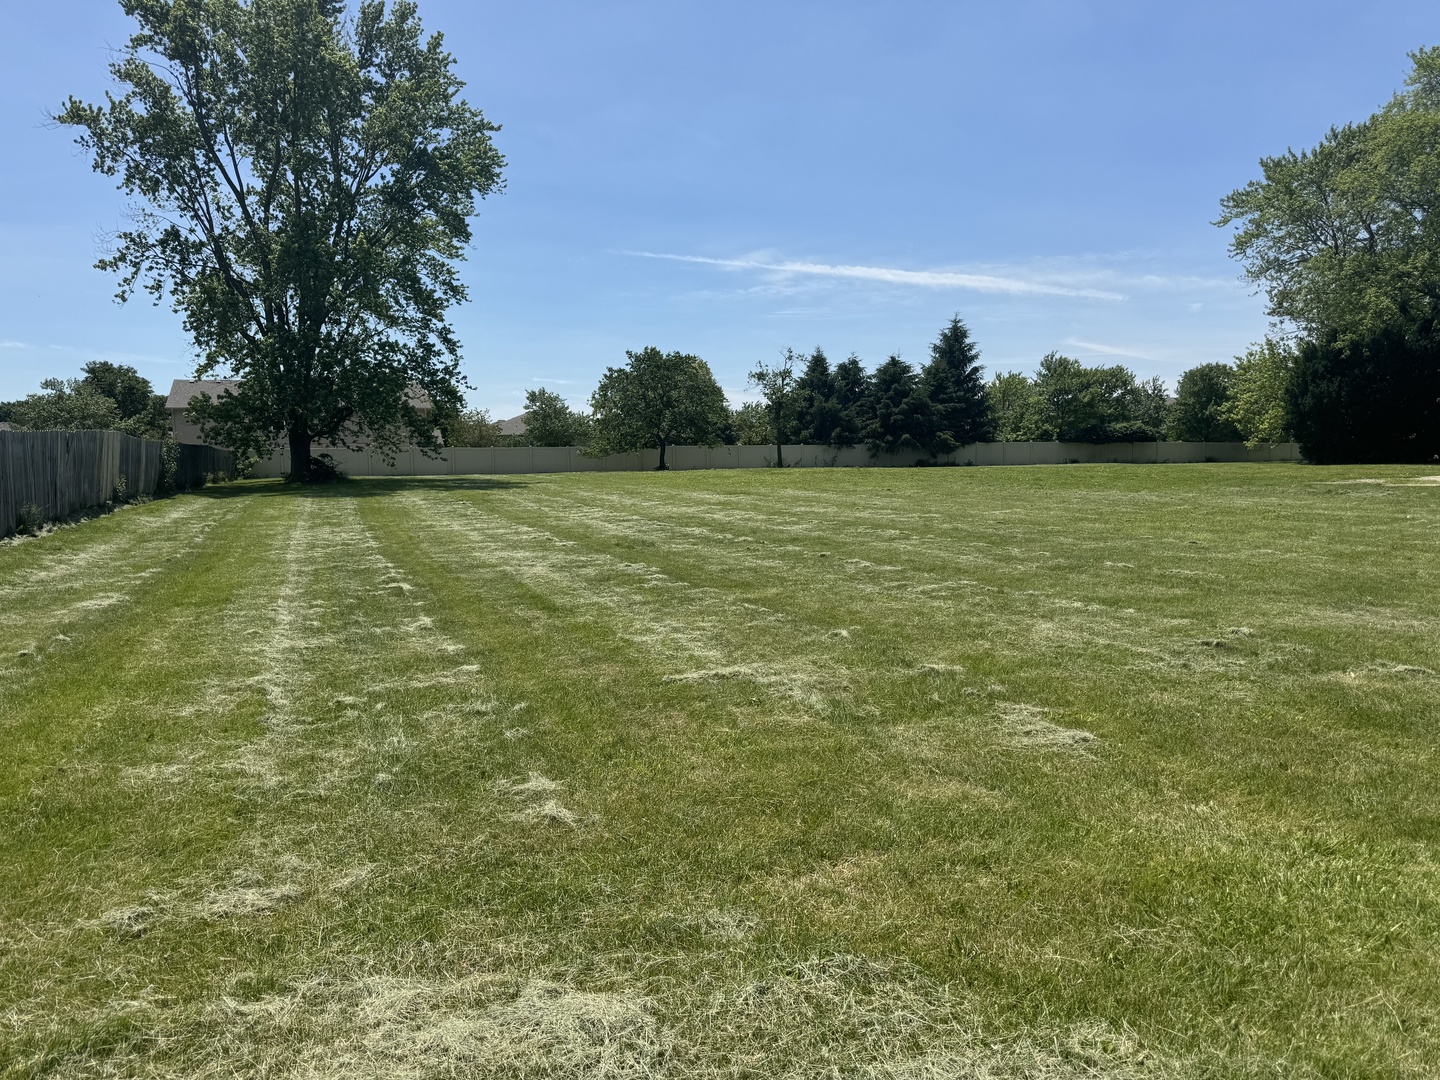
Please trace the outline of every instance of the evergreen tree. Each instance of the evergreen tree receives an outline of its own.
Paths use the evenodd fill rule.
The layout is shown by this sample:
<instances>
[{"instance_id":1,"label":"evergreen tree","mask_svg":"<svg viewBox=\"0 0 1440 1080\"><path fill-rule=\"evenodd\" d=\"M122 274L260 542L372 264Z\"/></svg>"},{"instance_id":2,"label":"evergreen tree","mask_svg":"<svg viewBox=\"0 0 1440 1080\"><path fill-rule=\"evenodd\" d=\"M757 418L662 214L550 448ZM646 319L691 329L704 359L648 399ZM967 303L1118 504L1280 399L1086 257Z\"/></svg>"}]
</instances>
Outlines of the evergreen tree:
<instances>
[{"instance_id":1,"label":"evergreen tree","mask_svg":"<svg viewBox=\"0 0 1440 1080\"><path fill-rule=\"evenodd\" d=\"M1337 334L1301 345L1287 390L1288 422L1306 459L1317 464L1366 463L1430 463L1440 456L1440 336L1429 326L1408 333L1397 329L1383 329L1356 339L1343 339Z\"/></svg>"},{"instance_id":2,"label":"evergreen tree","mask_svg":"<svg viewBox=\"0 0 1440 1080\"><path fill-rule=\"evenodd\" d=\"M834 408L834 427L825 438L820 438L817 430L817 440L836 448L854 446L864 438L864 431L871 418L871 386L870 379L858 358L852 353L846 360L835 367L833 380L834 392L831 402Z\"/></svg>"},{"instance_id":3,"label":"evergreen tree","mask_svg":"<svg viewBox=\"0 0 1440 1080\"><path fill-rule=\"evenodd\" d=\"M828 443L832 434L839 425L840 411L834 403L835 381L828 359L818 345L807 361L795 388L795 440L803 444L815 444Z\"/></svg>"},{"instance_id":4,"label":"evergreen tree","mask_svg":"<svg viewBox=\"0 0 1440 1080\"><path fill-rule=\"evenodd\" d=\"M864 429L865 438L872 453L895 452L903 449L923 450L931 430L933 410L913 367L895 354L876 369L871 379L871 415Z\"/></svg>"},{"instance_id":5,"label":"evergreen tree","mask_svg":"<svg viewBox=\"0 0 1440 1080\"><path fill-rule=\"evenodd\" d=\"M931 347L931 360L921 372L921 388L931 404L932 414L931 430L923 441L933 455L949 454L962 445L987 440L992 437L993 423L989 413L978 347L970 338L968 329L957 314L941 332L939 339Z\"/></svg>"}]
</instances>

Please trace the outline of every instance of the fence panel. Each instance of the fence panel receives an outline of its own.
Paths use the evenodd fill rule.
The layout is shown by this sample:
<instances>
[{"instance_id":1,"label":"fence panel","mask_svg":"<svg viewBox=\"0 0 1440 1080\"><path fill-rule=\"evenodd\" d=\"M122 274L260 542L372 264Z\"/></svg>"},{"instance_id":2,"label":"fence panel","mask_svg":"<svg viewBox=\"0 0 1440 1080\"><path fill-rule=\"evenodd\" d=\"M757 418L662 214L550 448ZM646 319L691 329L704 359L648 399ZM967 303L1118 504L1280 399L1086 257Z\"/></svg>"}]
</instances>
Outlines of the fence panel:
<instances>
[{"instance_id":1,"label":"fence panel","mask_svg":"<svg viewBox=\"0 0 1440 1080\"><path fill-rule=\"evenodd\" d=\"M576 471L642 471L656 468L658 449L593 458L572 447L447 448L440 458L427 458L418 451L401 450L393 466L387 466L377 453L328 450L348 475L435 475L519 474ZM1301 461L1298 447L1292 443L1249 450L1242 443L1148 442L1098 444L1050 441L970 444L957 449L941 463L965 465L1049 465L1073 463L1167 463L1221 461ZM864 447L837 448L815 445L786 445L783 450L786 467L911 467L926 456L912 451L874 456ZM667 446L667 465L676 470L772 467L774 463L774 446L724 445L715 447ZM270 459L255 463L250 475L276 478L288 472L288 453L282 448Z\"/></svg>"}]
</instances>

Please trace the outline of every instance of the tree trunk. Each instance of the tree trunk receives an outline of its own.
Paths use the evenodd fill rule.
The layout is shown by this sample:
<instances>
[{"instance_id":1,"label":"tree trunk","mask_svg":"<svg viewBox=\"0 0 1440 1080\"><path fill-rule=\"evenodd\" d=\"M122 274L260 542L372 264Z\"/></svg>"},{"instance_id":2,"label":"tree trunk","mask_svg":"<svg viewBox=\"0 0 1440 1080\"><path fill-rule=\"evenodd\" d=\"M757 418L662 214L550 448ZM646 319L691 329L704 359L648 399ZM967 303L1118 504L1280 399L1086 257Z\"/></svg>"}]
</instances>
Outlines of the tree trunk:
<instances>
[{"instance_id":1,"label":"tree trunk","mask_svg":"<svg viewBox=\"0 0 1440 1080\"><path fill-rule=\"evenodd\" d=\"M662 441L659 445L659 463L657 467L657 471L662 471L667 468L666 461L666 444Z\"/></svg>"},{"instance_id":2,"label":"tree trunk","mask_svg":"<svg viewBox=\"0 0 1440 1080\"><path fill-rule=\"evenodd\" d=\"M291 463L290 478L294 481L304 483L310 479L310 466L312 437L307 424L301 420L296 420L291 423L288 435Z\"/></svg>"},{"instance_id":3,"label":"tree trunk","mask_svg":"<svg viewBox=\"0 0 1440 1080\"><path fill-rule=\"evenodd\" d=\"M777 439L776 448L777 452L776 461L776 468L784 468L783 461L782 448L781 444Z\"/></svg>"}]
</instances>

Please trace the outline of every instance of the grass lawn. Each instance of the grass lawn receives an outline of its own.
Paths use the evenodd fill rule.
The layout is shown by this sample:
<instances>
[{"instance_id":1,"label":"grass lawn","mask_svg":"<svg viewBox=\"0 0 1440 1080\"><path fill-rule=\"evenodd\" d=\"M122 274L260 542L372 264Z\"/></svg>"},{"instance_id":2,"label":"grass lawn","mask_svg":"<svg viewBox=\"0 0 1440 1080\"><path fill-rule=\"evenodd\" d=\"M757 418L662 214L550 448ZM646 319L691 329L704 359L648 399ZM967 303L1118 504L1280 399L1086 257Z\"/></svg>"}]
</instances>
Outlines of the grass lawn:
<instances>
[{"instance_id":1,"label":"grass lawn","mask_svg":"<svg viewBox=\"0 0 1440 1080\"><path fill-rule=\"evenodd\" d=\"M1422 1077L1440 1072L1440 495L1424 469L1197 465L573 475L356 481L321 491L247 482L144 505L0 551L0 1076L593 1077Z\"/></svg>"}]
</instances>

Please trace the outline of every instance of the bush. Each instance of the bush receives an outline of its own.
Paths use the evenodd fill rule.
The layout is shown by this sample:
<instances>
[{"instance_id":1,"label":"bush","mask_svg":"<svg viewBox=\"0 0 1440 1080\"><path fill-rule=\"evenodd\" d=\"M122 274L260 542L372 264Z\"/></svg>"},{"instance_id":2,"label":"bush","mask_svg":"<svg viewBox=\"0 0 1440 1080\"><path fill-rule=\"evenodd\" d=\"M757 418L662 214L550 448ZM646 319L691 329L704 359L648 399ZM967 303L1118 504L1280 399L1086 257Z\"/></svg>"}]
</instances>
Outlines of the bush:
<instances>
[{"instance_id":1,"label":"bush","mask_svg":"<svg viewBox=\"0 0 1440 1080\"><path fill-rule=\"evenodd\" d=\"M326 484L339 482L348 478L332 456L326 452L310 458L308 482L312 484ZM293 472L285 477L286 482L294 482L296 478Z\"/></svg>"},{"instance_id":2,"label":"bush","mask_svg":"<svg viewBox=\"0 0 1440 1080\"><path fill-rule=\"evenodd\" d=\"M46 519L44 508L38 504L32 502L21 505L16 522L16 531L22 535L36 535Z\"/></svg>"}]
</instances>

